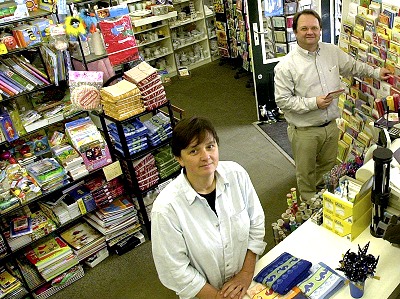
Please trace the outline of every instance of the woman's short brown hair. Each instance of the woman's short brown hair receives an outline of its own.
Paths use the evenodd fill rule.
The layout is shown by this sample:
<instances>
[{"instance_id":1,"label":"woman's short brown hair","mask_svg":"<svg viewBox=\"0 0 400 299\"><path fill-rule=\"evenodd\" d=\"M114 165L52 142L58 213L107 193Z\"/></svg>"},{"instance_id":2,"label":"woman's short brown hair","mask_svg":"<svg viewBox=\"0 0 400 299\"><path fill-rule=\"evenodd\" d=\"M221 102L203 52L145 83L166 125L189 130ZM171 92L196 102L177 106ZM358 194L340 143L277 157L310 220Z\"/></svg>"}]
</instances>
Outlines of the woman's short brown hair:
<instances>
[{"instance_id":1,"label":"woman's short brown hair","mask_svg":"<svg viewBox=\"0 0 400 299\"><path fill-rule=\"evenodd\" d=\"M181 157L181 150L186 149L195 138L199 144L206 138L208 134L211 134L215 140L218 145L219 141L219 138L214 127L211 122L207 119L202 117L193 117L189 118L183 119L178 122L173 131L171 144L172 152L176 157Z\"/></svg>"}]
</instances>

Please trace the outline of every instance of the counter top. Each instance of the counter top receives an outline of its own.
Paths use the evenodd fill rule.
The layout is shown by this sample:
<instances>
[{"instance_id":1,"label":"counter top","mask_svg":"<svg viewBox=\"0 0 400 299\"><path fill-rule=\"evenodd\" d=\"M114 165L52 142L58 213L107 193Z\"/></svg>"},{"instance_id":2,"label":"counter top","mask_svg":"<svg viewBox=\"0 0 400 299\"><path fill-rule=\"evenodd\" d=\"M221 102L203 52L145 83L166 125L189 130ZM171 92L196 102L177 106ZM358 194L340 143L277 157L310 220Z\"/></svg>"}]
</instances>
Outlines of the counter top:
<instances>
[{"instance_id":1,"label":"counter top","mask_svg":"<svg viewBox=\"0 0 400 299\"><path fill-rule=\"evenodd\" d=\"M358 252L358 243L362 249L370 240L370 244L367 252L375 256L380 256L375 275L381 278L379 280L371 278L366 279L363 299L392 298L396 298L400 293L400 248L392 245L387 241L380 238L376 238L371 235L368 227L352 242L335 234L327 229L314 223L310 220L303 224L267 253L256 263L255 274L285 251L295 256L309 261L313 263L323 262L333 269L338 268L343 254L349 249L354 252ZM345 285L330 298L343 299L352 298L350 295L349 286ZM247 295L243 298L250 299ZM344 274L339 271L338 274Z\"/></svg>"}]
</instances>

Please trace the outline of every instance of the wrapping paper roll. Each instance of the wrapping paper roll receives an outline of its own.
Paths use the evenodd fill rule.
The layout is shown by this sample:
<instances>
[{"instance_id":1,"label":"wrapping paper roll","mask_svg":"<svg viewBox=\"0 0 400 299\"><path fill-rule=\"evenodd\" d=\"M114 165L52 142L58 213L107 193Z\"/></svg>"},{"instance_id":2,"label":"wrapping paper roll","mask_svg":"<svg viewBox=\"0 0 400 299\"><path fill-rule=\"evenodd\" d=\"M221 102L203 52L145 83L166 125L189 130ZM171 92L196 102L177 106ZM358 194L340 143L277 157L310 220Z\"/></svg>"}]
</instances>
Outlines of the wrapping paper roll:
<instances>
[{"instance_id":1,"label":"wrapping paper roll","mask_svg":"<svg viewBox=\"0 0 400 299\"><path fill-rule=\"evenodd\" d=\"M96 32L92 33L92 44L95 56L96 55L104 55L105 53L105 49L101 35L99 31L97 30Z\"/></svg>"}]
</instances>

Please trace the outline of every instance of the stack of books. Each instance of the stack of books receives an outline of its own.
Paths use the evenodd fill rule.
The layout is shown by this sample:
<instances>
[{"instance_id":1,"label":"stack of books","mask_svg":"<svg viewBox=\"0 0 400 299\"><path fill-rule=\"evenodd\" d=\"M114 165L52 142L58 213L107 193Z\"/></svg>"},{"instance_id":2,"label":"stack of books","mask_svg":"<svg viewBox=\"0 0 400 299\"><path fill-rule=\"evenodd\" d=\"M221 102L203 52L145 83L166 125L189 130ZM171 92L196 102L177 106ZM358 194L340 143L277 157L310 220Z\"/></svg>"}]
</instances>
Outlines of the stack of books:
<instances>
[{"instance_id":1,"label":"stack of books","mask_svg":"<svg viewBox=\"0 0 400 299\"><path fill-rule=\"evenodd\" d=\"M12 219L11 223L10 224L10 233L11 237L16 237L24 235L29 234L32 232L32 225L30 216L23 215Z\"/></svg>"},{"instance_id":2,"label":"stack of books","mask_svg":"<svg viewBox=\"0 0 400 299\"><path fill-rule=\"evenodd\" d=\"M140 120L135 119L130 123L122 125L126 141L130 155L134 154L143 150L148 147L147 138L147 129ZM113 141L113 143L116 149L123 154L123 149L121 144L121 140L119 135L117 127L115 123L110 123L108 126L109 133Z\"/></svg>"},{"instance_id":3,"label":"stack of books","mask_svg":"<svg viewBox=\"0 0 400 299\"><path fill-rule=\"evenodd\" d=\"M70 176L75 180L89 174L88 170L87 170L85 165L83 159L75 148L68 144L62 144L64 145L59 145L52 147L52 151L53 155L60 163Z\"/></svg>"},{"instance_id":4,"label":"stack of books","mask_svg":"<svg viewBox=\"0 0 400 299\"><path fill-rule=\"evenodd\" d=\"M69 213L67 209L59 202L58 201L55 203L51 201L48 201L44 202L38 202L38 204L40 208L46 216L56 223L59 226L64 224L71 220L70 214Z\"/></svg>"},{"instance_id":5,"label":"stack of books","mask_svg":"<svg viewBox=\"0 0 400 299\"><path fill-rule=\"evenodd\" d=\"M57 228L56 224L50 219L40 210L31 214L30 213L31 229L32 231L28 234L24 234L16 237L12 237L10 231L5 231L4 234L10 247L13 251L26 245L33 241L37 240L53 231Z\"/></svg>"},{"instance_id":6,"label":"stack of books","mask_svg":"<svg viewBox=\"0 0 400 299\"><path fill-rule=\"evenodd\" d=\"M103 110L105 114L117 120L123 120L127 119L144 111L145 110L139 89L136 85L126 80L122 80L117 83L110 86L104 87L100 90L101 98L101 103L103 106Z\"/></svg>"},{"instance_id":7,"label":"stack of books","mask_svg":"<svg viewBox=\"0 0 400 299\"><path fill-rule=\"evenodd\" d=\"M78 264L78 261L73 252L66 242L63 241L60 237L56 236L50 236L42 240L36 245L33 246L26 249L25 253L25 257L29 260L32 265L34 265L45 280L48 281L72 267Z\"/></svg>"},{"instance_id":8,"label":"stack of books","mask_svg":"<svg viewBox=\"0 0 400 299\"><path fill-rule=\"evenodd\" d=\"M60 234L61 238L66 242L67 242L69 246L73 248L74 253L79 261L82 261L101 250L107 247L105 237L86 222L81 222L68 229Z\"/></svg>"},{"instance_id":9,"label":"stack of books","mask_svg":"<svg viewBox=\"0 0 400 299\"><path fill-rule=\"evenodd\" d=\"M6 213L7 211L11 210L17 206L21 205L19 199L10 192L10 190L6 190L0 193L0 214Z\"/></svg>"},{"instance_id":10,"label":"stack of books","mask_svg":"<svg viewBox=\"0 0 400 299\"><path fill-rule=\"evenodd\" d=\"M148 131L148 141L150 145L155 146L168 139L171 138L172 134L172 129L170 119L164 114L160 112L148 119L143 124L147 127Z\"/></svg>"},{"instance_id":11,"label":"stack of books","mask_svg":"<svg viewBox=\"0 0 400 299\"><path fill-rule=\"evenodd\" d=\"M92 211L96 209L97 207L96 203L89 189L85 186L80 186L76 188L75 188L68 193L68 197L69 196L77 203L81 213L83 215Z\"/></svg>"},{"instance_id":12,"label":"stack of books","mask_svg":"<svg viewBox=\"0 0 400 299\"><path fill-rule=\"evenodd\" d=\"M21 288L22 284L20 280L9 272L8 270L2 267L1 269L0 267L0 298L4 297L12 292L14 292L20 288Z\"/></svg>"},{"instance_id":13,"label":"stack of books","mask_svg":"<svg viewBox=\"0 0 400 299\"><path fill-rule=\"evenodd\" d=\"M145 190L157 184L159 179L158 171L155 162L155 157L150 153L142 158L133 161L133 166L136 174L136 178L138 182L140 190Z\"/></svg>"},{"instance_id":14,"label":"stack of books","mask_svg":"<svg viewBox=\"0 0 400 299\"><path fill-rule=\"evenodd\" d=\"M103 207L92 213L87 214L85 218L88 222L90 224L102 233L105 237L107 242L111 242L115 238L121 235L126 232L140 227L140 224L138 222L137 211L132 203L126 198L116 199L111 203Z\"/></svg>"},{"instance_id":15,"label":"stack of books","mask_svg":"<svg viewBox=\"0 0 400 299\"><path fill-rule=\"evenodd\" d=\"M170 146L166 146L158 150L158 152L154 155L155 161L156 166L158 170L160 178L164 179L170 176L180 170L181 167L179 163L175 158L173 154Z\"/></svg>"},{"instance_id":16,"label":"stack of books","mask_svg":"<svg viewBox=\"0 0 400 299\"><path fill-rule=\"evenodd\" d=\"M95 202L98 207L101 207L108 204L118 197L124 193L124 188L122 183L119 178L115 178L107 182L103 176L96 176L84 185L86 186L90 191Z\"/></svg>"},{"instance_id":17,"label":"stack of books","mask_svg":"<svg viewBox=\"0 0 400 299\"><path fill-rule=\"evenodd\" d=\"M111 156L107 145L99 130L90 118L91 117L83 117L85 118L80 118L65 124L65 128L66 134L74 148L77 149L84 161L87 170L90 171L100 168L112 162Z\"/></svg>"},{"instance_id":18,"label":"stack of books","mask_svg":"<svg viewBox=\"0 0 400 299\"><path fill-rule=\"evenodd\" d=\"M64 169L54 158L45 158L39 161L26 165L27 172L33 177L40 187L44 192L51 192L62 187L70 182L69 178Z\"/></svg>"}]
</instances>

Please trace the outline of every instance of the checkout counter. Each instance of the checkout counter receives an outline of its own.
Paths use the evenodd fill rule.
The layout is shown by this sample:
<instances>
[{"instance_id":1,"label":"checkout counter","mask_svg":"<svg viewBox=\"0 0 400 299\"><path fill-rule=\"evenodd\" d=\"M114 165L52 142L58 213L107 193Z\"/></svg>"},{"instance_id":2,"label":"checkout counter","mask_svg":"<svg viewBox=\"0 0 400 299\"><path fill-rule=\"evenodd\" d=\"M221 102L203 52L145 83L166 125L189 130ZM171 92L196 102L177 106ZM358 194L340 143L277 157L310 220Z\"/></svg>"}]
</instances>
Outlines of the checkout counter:
<instances>
[{"instance_id":1,"label":"checkout counter","mask_svg":"<svg viewBox=\"0 0 400 299\"><path fill-rule=\"evenodd\" d=\"M358 252L358 244L362 248L370 241L368 252L376 257L380 256L375 273L380 279L367 278L365 285L363 299L382 299L386 298L393 299L400 298L400 247L393 246L387 241L380 238L376 238L371 235L369 226L352 242L333 233L327 229L308 220L262 257L256 264L255 275L285 251L295 256L309 261L313 263L323 262L333 269L340 267L339 262L342 258L342 254L349 250L354 252ZM352 298L350 294L349 286L345 285L329 298L342 299ZM246 294L245 299L251 299ZM339 270L339 274L344 275ZM256 282L252 282L252 287Z\"/></svg>"},{"instance_id":2,"label":"checkout counter","mask_svg":"<svg viewBox=\"0 0 400 299\"><path fill-rule=\"evenodd\" d=\"M254 275L258 274L263 268L272 262L285 251L298 258L307 260L314 264L322 262L334 269L340 267L339 262L347 251L358 252L358 245L362 248L370 241L367 254L372 254L376 259L379 255L379 261L376 268L375 275L380 279L372 278L368 278L365 282L363 299L400 299L400 245L393 245L382 238L378 238L371 235L369 224L355 239L342 237L329 230L323 226L318 225L310 219L304 223L262 257L256 264ZM387 146L394 154L390 164L390 195L389 206L396 210L400 210L400 137L392 142L388 142ZM371 158L356 172L356 179L363 183L369 180L374 175L374 162ZM329 298L340 299L351 298L349 285L347 283ZM338 271L338 274L344 276L344 272ZM250 287L254 286L255 282L253 281ZM243 298L250 299L248 295ZM389 135L386 140L390 140ZM372 218L369 216L368 221Z\"/></svg>"}]
</instances>

